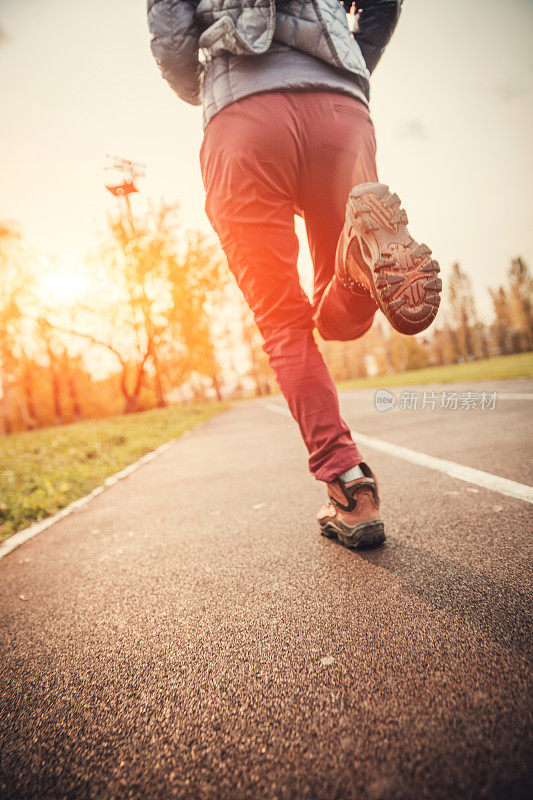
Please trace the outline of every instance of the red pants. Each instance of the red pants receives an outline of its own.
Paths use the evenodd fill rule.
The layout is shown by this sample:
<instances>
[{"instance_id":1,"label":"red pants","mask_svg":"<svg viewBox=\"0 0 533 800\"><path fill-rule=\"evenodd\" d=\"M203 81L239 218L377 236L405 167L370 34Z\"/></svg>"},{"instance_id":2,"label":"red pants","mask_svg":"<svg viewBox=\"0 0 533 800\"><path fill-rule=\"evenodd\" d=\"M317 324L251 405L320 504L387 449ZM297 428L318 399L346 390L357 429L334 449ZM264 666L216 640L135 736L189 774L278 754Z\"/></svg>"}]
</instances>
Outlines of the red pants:
<instances>
[{"instance_id":1,"label":"red pants","mask_svg":"<svg viewBox=\"0 0 533 800\"><path fill-rule=\"evenodd\" d=\"M374 129L365 105L343 94L320 92L278 92L255 95L229 105L215 116L207 126L201 152L202 173L207 195L206 211L224 249L230 267L252 311L264 341L264 347L290 409L298 423L309 452L309 468L318 480L329 481L363 460L340 415L336 387L317 348L312 331L316 325L323 338L345 340L357 338L371 326L376 306L370 298L354 296L333 279L336 245L343 226L348 193L354 185L376 180ZM297 270L298 242L294 227L294 212L304 217L314 268L314 295L312 305L302 290ZM334 280L318 317L316 311L325 289Z\"/></svg>"}]
</instances>

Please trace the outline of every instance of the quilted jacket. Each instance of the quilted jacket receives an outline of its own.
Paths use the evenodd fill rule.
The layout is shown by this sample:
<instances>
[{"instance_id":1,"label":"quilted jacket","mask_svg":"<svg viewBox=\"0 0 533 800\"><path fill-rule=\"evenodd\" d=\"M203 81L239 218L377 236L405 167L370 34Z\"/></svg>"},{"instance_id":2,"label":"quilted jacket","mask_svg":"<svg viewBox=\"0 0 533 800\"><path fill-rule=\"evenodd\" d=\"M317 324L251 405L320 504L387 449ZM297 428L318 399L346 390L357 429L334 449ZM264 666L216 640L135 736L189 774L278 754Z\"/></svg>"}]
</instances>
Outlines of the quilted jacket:
<instances>
[{"instance_id":1,"label":"quilted jacket","mask_svg":"<svg viewBox=\"0 0 533 800\"><path fill-rule=\"evenodd\" d=\"M349 34L345 11L337 0L197 0L148 0L148 17L152 51L164 78L182 99L195 105L204 104L204 123L230 102L259 91L318 88L348 92L361 99L368 98L368 78L378 61L395 28L403 0L362 0L358 5L364 8L359 31L354 39Z\"/></svg>"}]
</instances>

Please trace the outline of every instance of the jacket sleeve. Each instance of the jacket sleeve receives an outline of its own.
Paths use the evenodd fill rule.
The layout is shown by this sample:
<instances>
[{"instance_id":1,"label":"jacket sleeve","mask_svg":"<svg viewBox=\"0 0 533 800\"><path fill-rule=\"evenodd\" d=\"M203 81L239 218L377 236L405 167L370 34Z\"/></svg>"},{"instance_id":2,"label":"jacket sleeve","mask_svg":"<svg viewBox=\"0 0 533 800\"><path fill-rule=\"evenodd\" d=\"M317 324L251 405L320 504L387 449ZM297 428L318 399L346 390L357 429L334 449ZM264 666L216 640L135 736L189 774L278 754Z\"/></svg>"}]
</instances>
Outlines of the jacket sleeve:
<instances>
[{"instance_id":1,"label":"jacket sleeve","mask_svg":"<svg viewBox=\"0 0 533 800\"><path fill-rule=\"evenodd\" d=\"M365 60L368 70L372 73L380 59L386 46L391 38L398 21L403 0L361 0L357 5L363 9L359 22L359 29L355 36Z\"/></svg>"},{"instance_id":2,"label":"jacket sleeve","mask_svg":"<svg viewBox=\"0 0 533 800\"><path fill-rule=\"evenodd\" d=\"M199 33L195 20L196 4L190 0L148 0L148 23L151 36L151 50L164 78L180 98L193 105L200 105L202 66L199 60Z\"/></svg>"}]
</instances>

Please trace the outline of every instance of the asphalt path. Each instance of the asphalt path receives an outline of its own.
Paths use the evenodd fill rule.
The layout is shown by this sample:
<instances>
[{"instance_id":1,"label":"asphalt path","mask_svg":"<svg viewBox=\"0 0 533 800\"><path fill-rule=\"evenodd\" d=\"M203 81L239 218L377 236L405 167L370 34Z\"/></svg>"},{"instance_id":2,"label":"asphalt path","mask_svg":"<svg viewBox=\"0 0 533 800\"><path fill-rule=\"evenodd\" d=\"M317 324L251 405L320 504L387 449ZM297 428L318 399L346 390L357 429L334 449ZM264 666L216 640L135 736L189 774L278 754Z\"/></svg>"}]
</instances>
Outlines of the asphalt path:
<instances>
[{"instance_id":1,"label":"asphalt path","mask_svg":"<svg viewBox=\"0 0 533 800\"><path fill-rule=\"evenodd\" d=\"M384 547L357 554L318 536L314 515L324 498L323 486L308 477L306 451L280 397L238 404L181 439L154 460L0 560L0 798L66 798L180 798L261 799L530 798L532 787L531 504L366 446L363 453L379 477L387 536ZM375 408L374 391L343 392L342 409L351 427L362 434L527 485L533 482L531 452L532 381L512 381L465 386L405 387L406 392L420 391L416 409L402 408L401 389L394 389L396 407L380 414ZM494 409L439 409L441 392L499 392ZM421 408L424 392L436 391L436 407Z\"/></svg>"}]
</instances>

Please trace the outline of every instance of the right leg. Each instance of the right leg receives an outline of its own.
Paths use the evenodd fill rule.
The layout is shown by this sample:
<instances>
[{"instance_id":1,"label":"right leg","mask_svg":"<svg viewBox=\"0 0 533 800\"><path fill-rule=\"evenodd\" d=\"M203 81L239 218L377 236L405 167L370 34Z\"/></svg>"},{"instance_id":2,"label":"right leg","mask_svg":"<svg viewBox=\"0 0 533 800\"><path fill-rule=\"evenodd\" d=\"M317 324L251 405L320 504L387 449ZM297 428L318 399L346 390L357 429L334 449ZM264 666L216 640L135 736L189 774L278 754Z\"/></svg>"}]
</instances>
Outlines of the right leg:
<instances>
[{"instance_id":1,"label":"right leg","mask_svg":"<svg viewBox=\"0 0 533 800\"><path fill-rule=\"evenodd\" d=\"M281 389L298 424L309 452L309 468L317 479L328 482L359 463L362 459L340 414L335 386L313 338L312 308L300 285L297 270L298 243L294 230L294 207L300 203L300 165L305 156L300 135L296 102L289 94L270 93L250 97L232 104L216 115L207 127L201 155L202 172L207 194L206 210L228 258L229 265L252 310Z\"/></svg>"},{"instance_id":2,"label":"right leg","mask_svg":"<svg viewBox=\"0 0 533 800\"><path fill-rule=\"evenodd\" d=\"M309 155L304 171L302 205L315 275L313 304L317 327L322 338L348 341L360 338L371 326L378 306L369 294L358 296L342 285L334 276L335 258L338 241L344 226L349 193L355 185L377 180L375 156L376 148L374 129L366 105L341 93L314 93L308 110L321 125L309 119Z\"/></svg>"},{"instance_id":3,"label":"right leg","mask_svg":"<svg viewBox=\"0 0 533 800\"><path fill-rule=\"evenodd\" d=\"M431 249L415 242L406 227L407 217L398 197L377 181L373 127L365 106L354 99L327 93L313 97L315 116L324 122L311 127L303 205L310 244L315 267L315 321L323 338L348 340L358 338L369 329L378 306L395 329L405 334L415 334L427 328L436 316L442 288L437 261L430 259Z\"/></svg>"}]
</instances>

